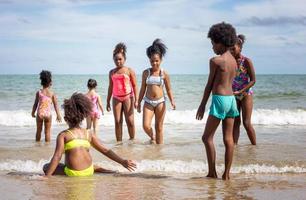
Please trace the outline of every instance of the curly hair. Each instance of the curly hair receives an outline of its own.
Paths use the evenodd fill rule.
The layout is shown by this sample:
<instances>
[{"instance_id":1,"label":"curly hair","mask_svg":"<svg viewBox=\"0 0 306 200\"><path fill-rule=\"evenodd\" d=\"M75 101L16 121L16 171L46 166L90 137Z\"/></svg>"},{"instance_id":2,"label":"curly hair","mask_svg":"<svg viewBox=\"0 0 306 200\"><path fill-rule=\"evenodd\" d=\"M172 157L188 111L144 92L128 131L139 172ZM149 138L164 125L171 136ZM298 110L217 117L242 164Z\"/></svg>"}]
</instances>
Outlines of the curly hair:
<instances>
[{"instance_id":1,"label":"curly hair","mask_svg":"<svg viewBox=\"0 0 306 200\"><path fill-rule=\"evenodd\" d=\"M118 43L115 47L115 49L113 51L113 56L114 58L116 54L121 53L122 53L122 54L126 60L126 55L127 49L126 45L123 43Z\"/></svg>"},{"instance_id":2,"label":"curly hair","mask_svg":"<svg viewBox=\"0 0 306 200\"><path fill-rule=\"evenodd\" d=\"M51 72L46 70L42 70L40 73L40 75L41 85L45 87L48 87L52 81L52 76Z\"/></svg>"},{"instance_id":3,"label":"curly hair","mask_svg":"<svg viewBox=\"0 0 306 200\"><path fill-rule=\"evenodd\" d=\"M246 38L243 34L239 34L237 37L237 44L241 47L242 47L246 39Z\"/></svg>"},{"instance_id":4,"label":"curly hair","mask_svg":"<svg viewBox=\"0 0 306 200\"><path fill-rule=\"evenodd\" d=\"M94 79L89 79L87 83L87 87L90 89L92 89L96 87L97 85L97 81Z\"/></svg>"},{"instance_id":5,"label":"curly hair","mask_svg":"<svg viewBox=\"0 0 306 200\"><path fill-rule=\"evenodd\" d=\"M235 28L230 24L229 23L221 22L222 23L215 24L211 27L208 33L207 37L211 39L214 43L220 43L224 45L226 47L230 47L236 44L237 37Z\"/></svg>"},{"instance_id":6,"label":"curly hair","mask_svg":"<svg viewBox=\"0 0 306 200\"><path fill-rule=\"evenodd\" d=\"M146 49L146 53L149 59L152 55L157 54L161 57L160 58L164 57L166 53L167 49L166 45L162 43L163 42L159 39L155 39L152 45L150 46Z\"/></svg>"},{"instance_id":7,"label":"curly hair","mask_svg":"<svg viewBox=\"0 0 306 200\"><path fill-rule=\"evenodd\" d=\"M93 106L91 101L84 95L80 93L73 93L73 94L69 99L65 99L64 102L63 106L64 110L64 118L70 127L75 127L79 125L83 120L85 118L89 116L92 110L92 108Z\"/></svg>"}]
</instances>

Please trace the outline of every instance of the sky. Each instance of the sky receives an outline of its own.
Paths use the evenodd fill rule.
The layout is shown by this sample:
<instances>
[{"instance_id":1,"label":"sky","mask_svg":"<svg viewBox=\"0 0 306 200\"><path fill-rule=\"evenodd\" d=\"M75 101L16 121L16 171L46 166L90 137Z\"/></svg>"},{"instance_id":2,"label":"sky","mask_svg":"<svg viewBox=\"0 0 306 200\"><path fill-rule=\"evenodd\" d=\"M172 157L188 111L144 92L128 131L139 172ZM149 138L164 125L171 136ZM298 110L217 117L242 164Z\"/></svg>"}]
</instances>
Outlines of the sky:
<instances>
[{"instance_id":1,"label":"sky","mask_svg":"<svg viewBox=\"0 0 306 200\"><path fill-rule=\"evenodd\" d=\"M233 24L238 34L246 35L246 40L243 50L243 54L252 60L257 74L306 74L306 0L260 0L256 1L238 0L164 0L160 1L142 0L6 0L0 0L0 74L37 74L43 69L47 69L56 74L107 74L114 66L112 54L115 45L120 42L124 42L127 47L127 56L126 65L132 68L138 74L150 66L146 53L146 48L151 45L155 38L159 38L167 45L168 51L162 62L162 67L171 74L205 74L209 73L208 59L214 55L210 41L207 37L207 33L211 25L224 21Z\"/></svg>"}]
</instances>

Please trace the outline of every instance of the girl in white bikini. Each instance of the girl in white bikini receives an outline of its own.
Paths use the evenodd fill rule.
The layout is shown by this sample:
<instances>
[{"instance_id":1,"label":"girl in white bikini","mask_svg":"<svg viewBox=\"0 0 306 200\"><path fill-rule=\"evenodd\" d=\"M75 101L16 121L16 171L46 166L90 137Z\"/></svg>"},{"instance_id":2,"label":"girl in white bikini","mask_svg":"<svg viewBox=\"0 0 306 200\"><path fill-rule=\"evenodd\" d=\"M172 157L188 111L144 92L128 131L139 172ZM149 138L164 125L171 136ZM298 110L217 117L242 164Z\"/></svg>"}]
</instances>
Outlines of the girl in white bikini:
<instances>
[{"instance_id":1,"label":"girl in white bikini","mask_svg":"<svg viewBox=\"0 0 306 200\"><path fill-rule=\"evenodd\" d=\"M137 111L141 113L141 102L144 98L143 113L143 128L146 133L151 139L151 143L163 144L163 125L166 108L165 100L166 100L165 96L164 87L165 86L167 94L169 98L172 108L174 109L176 108L170 84L170 80L169 76L165 70L160 67L161 62L166 52L167 47L162 43L160 39L156 39L150 47L148 47L146 52L148 57L150 60L151 67L143 71L142 76L142 82L140 91L139 95ZM152 119L155 114L155 126L156 136L154 136L152 126L151 128Z\"/></svg>"}]
</instances>

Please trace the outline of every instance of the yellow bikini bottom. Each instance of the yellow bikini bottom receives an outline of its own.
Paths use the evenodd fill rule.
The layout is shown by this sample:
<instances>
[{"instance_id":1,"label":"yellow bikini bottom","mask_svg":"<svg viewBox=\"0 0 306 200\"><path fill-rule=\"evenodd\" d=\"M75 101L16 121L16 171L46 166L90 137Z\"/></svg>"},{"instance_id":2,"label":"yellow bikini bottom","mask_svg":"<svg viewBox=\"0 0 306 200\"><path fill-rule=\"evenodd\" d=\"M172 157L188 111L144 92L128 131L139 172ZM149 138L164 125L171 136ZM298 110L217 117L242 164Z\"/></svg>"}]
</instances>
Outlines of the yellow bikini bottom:
<instances>
[{"instance_id":1,"label":"yellow bikini bottom","mask_svg":"<svg viewBox=\"0 0 306 200\"><path fill-rule=\"evenodd\" d=\"M66 166L65 165L64 171L67 176L79 176L77 177L86 176L92 176L94 173L94 168L92 164L91 166L83 170L74 170L70 169Z\"/></svg>"}]
</instances>

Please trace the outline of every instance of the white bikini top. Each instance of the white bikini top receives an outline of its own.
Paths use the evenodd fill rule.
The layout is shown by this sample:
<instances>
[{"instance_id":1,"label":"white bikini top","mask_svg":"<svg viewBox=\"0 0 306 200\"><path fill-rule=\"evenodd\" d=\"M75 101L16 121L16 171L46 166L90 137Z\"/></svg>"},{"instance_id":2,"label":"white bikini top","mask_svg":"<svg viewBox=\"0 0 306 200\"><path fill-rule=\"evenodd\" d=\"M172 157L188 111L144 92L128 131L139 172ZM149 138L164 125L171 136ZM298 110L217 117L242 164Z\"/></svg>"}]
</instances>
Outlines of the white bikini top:
<instances>
[{"instance_id":1,"label":"white bikini top","mask_svg":"<svg viewBox=\"0 0 306 200\"><path fill-rule=\"evenodd\" d=\"M151 76L150 71L150 67L148 70L147 68L148 74L148 76L146 80L146 84L149 85L155 85L162 86L164 85L163 70L164 69L160 69L160 75L158 76Z\"/></svg>"}]
</instances>

